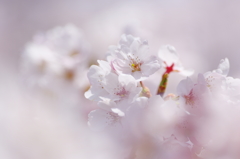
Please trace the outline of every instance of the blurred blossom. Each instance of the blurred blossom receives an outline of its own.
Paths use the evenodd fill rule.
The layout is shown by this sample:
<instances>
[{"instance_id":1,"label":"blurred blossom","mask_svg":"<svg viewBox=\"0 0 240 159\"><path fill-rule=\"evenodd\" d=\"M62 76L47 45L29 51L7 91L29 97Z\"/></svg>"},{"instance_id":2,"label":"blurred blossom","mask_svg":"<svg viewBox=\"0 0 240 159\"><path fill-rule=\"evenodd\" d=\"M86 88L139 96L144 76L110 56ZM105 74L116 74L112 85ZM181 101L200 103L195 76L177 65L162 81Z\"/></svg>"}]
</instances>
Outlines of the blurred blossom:
<instances>
[{"instance_id":1,"label":"blurred blossom","mask_svg":"<svg viewBox=\"0 0 240 159\"><path fill-rule=\"evenodd\" d=\"M33 41L28 43L25 48L24 52L22 56L21 70L23 77L27 80L27 84L31 86L38 87L61 99L65 97L66 95L72 99L79 98L81 91L83 92L87 87L86 72L86 67L88 64L87 57L89 53L90 49L88 42L84 39L82 31L72 24L67 25L62 27L57 27L44 33L40 33L35 36L34 37Z\"/></svg>"}]
</instances>

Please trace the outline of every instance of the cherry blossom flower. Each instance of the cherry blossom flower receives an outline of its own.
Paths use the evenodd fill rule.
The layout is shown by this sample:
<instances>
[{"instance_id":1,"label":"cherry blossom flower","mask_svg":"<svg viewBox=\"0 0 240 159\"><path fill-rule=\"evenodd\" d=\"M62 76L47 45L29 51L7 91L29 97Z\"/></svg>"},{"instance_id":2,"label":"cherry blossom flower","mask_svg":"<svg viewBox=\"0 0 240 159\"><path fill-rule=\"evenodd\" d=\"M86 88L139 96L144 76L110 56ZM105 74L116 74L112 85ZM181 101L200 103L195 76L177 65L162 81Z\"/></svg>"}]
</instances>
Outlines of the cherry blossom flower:
<instances>
[{"instance_id":1,"label":"cherry blossom flower","mask_svg":"<svg viewBox=\"0 0 240 159\"><path fill-rule=\"evenodd\" d=\"M227 76L229 71L230 66L228 58L224 58L226 59L222 59L219 64L217 69L215 70L212 71L214 72L224 75L222 76Z\"/></svg>"},{"instance_id":2,"label":"cherry blossom flower","mask_svg":"<svg viewBox=\"0 0 240 159\"><path fill-rule=\"evenodd\" d=\"M114 73L112 73L109 65L103 65L103 63L107 63L102 61L99 66L94 65L90 67L88 74L88 78L91 84L91 88L85 93L85 97L92 100L101 101L100 97L103 97L108 98L114 101L127 100L131 102L137 97L138 97L142 90L142 88L137 86L137 81L130 75L126 75L122 74L118 76Z\"/></svg>"},{"instance_id":3,"label":"cherry blossom flower","mask_svg":"<svg viewBox=\"0 0 240 159\"><path fill-rule=\"evenodd\" d=\"M228 94L229 95L227 101L231 103L236 104L240 102L240 79L231 77L227 77L226 79L226 83L227 87L225 88L226 92L226 94Z\"/></svg>"},{"instance_id":4,"label":"cherry blossom flower","mask_svg":"<svg viewBox=\"0 0 240 159\"><path fill-rule=\"evenodd\" d=\"M204 103L204 102L209 95L210 95L208 90L207 88L207 84L202 74L199 74L198 76L198 80L196 84L194 84L192 80L188 77L188 78L181 81L180 82L177 87L177 93L179 97L180 105L184 107L183 108L191 114L198 115L202 114L203 113L205 108Z\"/></svg>"},{"instance_id":5,"label":"cherry blossom flower","mask_svg":"<svg viewBox=\"0 0 240 159\"><path fill-rule=\"evenodd\" d=\"M233 104L235 104L239 103L240 91L240 79L227 76L229 71L230 66L229 61L227 58L221 60L217 69L212 71L206 72L204 75L207 85L209 89L212 93L214 96L218 96L227 101Z\"/></svg>"},{"instance_id":6,"label":"cherry blossom flower","mask_svg":"<svg viewBox=\"0 0 240 159\"><path fill-rule=\"evenodd\" d=\"M153 159L157 159L161 158L168 159L178 158L183 159L192 159L193 157L196 158L196 156L195 154L191 152L192 147L192 143L190 142L182 142L177 139L174 135L169 136L171 137L165 138L161 141L156 144L156 149L157 149L154 154L152 158Z\"/></svg>"},{"instance_id":7,"label":"cherry blossom flower","mask_svg":"<svg viewBox=\"0 0 240 159\"><path fill-rule=\"evenodd\" d=\"M99 131L104 130L107 126L116 127L120 126L121 124L121 118L124 116L123 113L117 113L113 111L114 109L108 111L103 109L98 109L91 111L88 116L88 125L89 125L91 129Z\"/></svg>"},{"instance_id":8,"label":"cherry blossom flower","mask_svg":"<svg viewBox=\"0 0 240 159\"><path fill-rule=\"evenodd\" d=\"M122 126L127 127L131 127L128 122L133 122L134 119L136 121L137 118L132 118L134 112L136 112L141 109L145 107L146 104L148 99L145 97L138 97L136 100L131 103L129 103L126 101L117 102L113 102L112 100L106 98L102 98L102 101L98 102L98 107L99 105L100 109L97 109L90 112L88 116L88 124L90 128L94 130L101 131L108 128L117 128Z\"/></svg>"},{"instance_id":9,"label":"cherry blossom flower","mask_svg":"<svg viewBox=\"0 0 240 159\"><path fill-rule=\"evenodd\" d=\"M103 86L104 86L105 80L105 76L109 74L111 71L110 65L105 61L98 60L99 66L93 65L89 68L89 70L87 74L88 79L91 85L90 89L86 92L85 91L85 96L87 99L101 101L100 96L105 97L109 96L108 95L106 91Z\"/></svg>"},{"instance_id":10,"label":"cherry blossom flower","mask_svg":"<svg viewBox=\"0 0 240 159\"><path fill-rule=\"evenodd\" d=\"M179 59L178 55L174 47L170 45L166 45L166 46L161 47L158 53L158 56L162 62L162 64L166 71L165 72L169 74L169 73L174 72L178 72L183 75L186 76L190 76L195 72L191 69L186 70L182 65L182 64Z\"/></svg>"},{"instance_id":11,"label":"cherry blossom flower","mask_svg":"<svg viewBox=\"0 0 240 159\"><path fill-rule=\"evenodd\" d=\"M131 35L122 35L121 39L118 46L111 46L108 52L108 56L107 58L108 60L111 64L114 70L119 74L128 74L133 76L136 80L141 81L145 79L154 73L159 69L160 69L160 64L156 57L154 56L149 56L149 49L147 41L142 41L140 38L134 37Z\"/></svg>"},{"instance_id":12,"label":"cherry blossom flower","mask_svg":"<svg viewBox=\"0 0 240 159\"><path fill-rule=\"evenodd\" d=\"M208 88L212 91L218 92L222 90L225 86L226 88L226 78L229 71L230 66L229 64L229 60L226 58L221 60L219 65L217 69L212 71L206 72L204 75Z\"/></svg>"},{"instance_id":13,"label":"cherry blossom flower","mask_svg":"<svg viewBox=\"0 0 240 159\"><path fill-rule=\"evenodd\" d=\"M55 64L55 70L51 70L56 72L56 69L68 68L75 66L86 59L86 56L89 50L88 44L83 37L82 32L78 28L71 24L69 24L63 27L57 27L51 30L46 33L38 34L34 37L33 41L28 44L25 49L23 56L28 59L30 64L35 65L41 69L48 69L48 64L50 71Z\"/></svg>"}]
</instances>

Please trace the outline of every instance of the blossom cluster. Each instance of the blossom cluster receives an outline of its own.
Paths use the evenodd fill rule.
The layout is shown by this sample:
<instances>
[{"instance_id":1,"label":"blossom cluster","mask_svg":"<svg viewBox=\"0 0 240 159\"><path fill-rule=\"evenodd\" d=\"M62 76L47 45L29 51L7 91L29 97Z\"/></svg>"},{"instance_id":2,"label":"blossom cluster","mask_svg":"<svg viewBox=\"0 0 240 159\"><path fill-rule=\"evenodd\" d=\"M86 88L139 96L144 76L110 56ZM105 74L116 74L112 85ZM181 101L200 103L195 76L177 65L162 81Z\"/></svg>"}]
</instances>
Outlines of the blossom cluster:
<instances>
[{"instance_id":1,"label":"blossom cluster","mask_svg":"<svg viewBox=\"0 0 240 159\"><path fill-rule=\"evenodd\" d=\"M64 98L67 94L71 94L71 100L79 98L79 90L87 88L87 79L83 75L86 70L87 64L86 62L90 47L88 43L85 39L81 30L72 24L68 24L64 26L59 26L50 30L45 33L39 33L35 35L32 41L27 44L22 55L21 72L28 85L33 86L40 88L58 98Z\"/></svg>"},{"instance_id":2,"label":"blossom cluster","mask_svg":"<svg viewBox=\"0 0 240 159\"><path fill-rule=\"evenodd\" d=\"M221 60L216 69L202 74L198 74L197 79L191 79L190 76L195 72L191 69L185 69L182 64L176 50L173 46L169 45L162 46L157 53L152 53L149 48L148 42L132 35L122 35L118 44L114 46L110 46L107 52L104 60L97 60L98 65L91 65L89 69L87 67L90 63L86 55L90 52L89 44L84 38L81 31L76 27L72 25L65 25L67 26L54 28L46 33L38 34L26 47L22 56L22 62L21 69L23 76L31 86L35 86L46 89L57 96L62 100L70 98L79 99L83 116L87 113L86 121L92 132L98 134L97 136L104 134L114 143L113 152L117 152L116 159L160 159L173 159L177 158L184 159L191 159L240 158L238 150L240 143L239 132L240 112L239 108L240 102L240 79L228 76L230 65L227 58ZM186 76L186 79L181 80L177 86L176 93L166 94L166 90L171 83L168 82L174 72ZM146 83L154 83L150 77L158 74L163 71L159 85L154 86L156 90L150 90ZM84 92L85 98L81 98L80 91ZM108 154L108 151L102 149L103 153ZM90 105L94 105L94 109L89 109ZM111 158L109 154L103 158Z\"/></svg>"},{"instance_id":3,"label":"blossom cluster","mask_svg":"<svg viewBox=\"0 0 240 159\"><path fill-rule=\"evenodd\" d=\"M170 159L175 158L182 158L186 159L199 158L219 158L221 155L220 151L224 148L227 154L236 155L237 151L231 154L231 149L226 147L225 143L232 141L221 137L221 135L215 135L225 128L236 131L235 126L231 121L235 123L239 122L239 107L240 79L236 79L227 76L229 69L229 60L226 58L221 60L217 69L203 74L199 74L195 83L189 76L180 82L177 87L176 94L172 94L164 95L170 72L178 72L183 75L188 76L193 75L193 70L188 70L184 69L181 63L174 47L169 45L163 46L155 56L149 54L149 48L147 42L131 35L122 35L119 45L110 47L106 57L106 61L98 60L98 65L92 65L89 69L88 76L91 86L89 90L85 93L85 97L96 102L99 108L90 112L88 118L88 125L94 130L110 132L116 138L120 138L124 149L128 149L125 158L140 158L144 156L155 159L162 158ZM150 94L150 90L142 83L162 67L165 69L156 94ZM232 117L224 116L219 116L223 110ZM225 124L219 125L219 121ZM227 130L223 133L229 133ZM237 144L233 142L228 144Z\"/></svg>"}]
</instances>

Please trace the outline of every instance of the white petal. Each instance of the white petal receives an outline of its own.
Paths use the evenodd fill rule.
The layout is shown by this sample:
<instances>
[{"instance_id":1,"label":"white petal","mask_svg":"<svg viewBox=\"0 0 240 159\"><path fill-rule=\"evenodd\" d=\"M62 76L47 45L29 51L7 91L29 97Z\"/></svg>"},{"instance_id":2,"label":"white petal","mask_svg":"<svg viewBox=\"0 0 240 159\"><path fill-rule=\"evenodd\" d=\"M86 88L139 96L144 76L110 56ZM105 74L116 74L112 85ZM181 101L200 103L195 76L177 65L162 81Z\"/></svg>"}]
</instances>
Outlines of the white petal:
<instances>
[{"instance_id":1,"label":"white petal","mask_svg":"<svg viewBox=\"0 0 240 159\"><path fill-rule=\"evenodd\" d=\"M129 98L128 102L130 103L136 99L138 97L142 90L142 87L138 87L136 88L130 92Z\"/></svg>"},{"instance_id":2,"label":"white petal","mask_svg":"<svg viewBox=\"0 0 240 159\"><path fill-rule=\"evenodd\" d=\"M105 92L107 91L99 87L95 87L91 86L91 88L87 91L84 93L85 98L90 99L88 100L99 101L102 99L99 97L104 97L109 98L109 96L108 92Z\"/></svg>"},{"instance_id":3,"label":"white petal","mask_svg":"<svg viewBox=\"0 0 240 159\"><path fill-rule=\"evenodd\" d=\"M101 67L94 65L92 65L89 69L88 73L87 74L89 80L92 86L93 85L99 85L98 79L99 81L100 77L100 76L104 76L105 74L105 73Z\"/></svg>"},{"instance_id":4,"label":"white petal","mask_svg":"<svg viewBox=\"0 0 240 159\"><path fill-rule=\"evenodd\" d=\"M146 97L138 97L133 103L133 104L138 106L139 108L143 108L147 106L148 102L148 98Z\"/></svg>"},{"instance_id":5,"label":"white petal","mask_svg":"<svg viewBox=\"0 0 240 159\"><path fill-rule=\"evenodd\" d=\"M198 84L206 85L206 82L204 77L203 74L198 74Z\"/></svg>"},{"instance_id":6,"label":"white petal","mask_svg":"<svg viewBox=\"0 0 240 159\"><path fill-rule=\"evenodd\" d=\"M114 89L117 88L119 82L118 81L118 76L116 75L117 74L111 73L105 76L105 80L103 84L104 89L111 94L114 94Z\"/></svg>"},{"instance_id":7,"label":"white petal","mask_svg":"<svg viewBox=\"0 0 240 159\"><path fill-rule=\"evenodd\" d=\"M194 85L191 79L187 77L188 78L181 81L180 82L177 87L177 91L178 95L182 96L187 95L189 95L190 91L192 90Z\"/></svg>"},{"instance_id":8,"label":"white petal","mask_svg":"<svg viewBox=\"0 0 240 159\"><path fill-rule=\"evenodd\" d=\"M172 65L173 63L177 63L179 60L178 56L174 47L170 45L166 45L166 46L161 47L158 53L159 58L163 61L167 63L168 66Z\"/></svg>"},{"instance_id":9,"label":"white petal","mask_svg":"<svg viewBox=\"0 0 240 159\"><path fill-rule=\"evenodd\" d=\"M132 76L138 81L144 80L142 78L142 73L140 71L136 71L132 73Z\"/></svg>"},{"instance_id":10,"label":"white petal","mask_svg":"<svg viewBox=\"0 0 240 159\"><path fill-rule=\"evenodd\" d=\"M116 59L113 61L112 62L113 68L120 74L131 74L132 70L129 66L128 64L129 64L128 60L126 63L126 60Z\"/></svg>"},{"instance_id":11,"label":"white petal","mask_svg":"<svg viewBox=\"0 0 240 159\"><path fill-rule=\"evenodd\" d=\"M98 62L100 67L107 73L110 73L111 69L111 67L109 63L105 61L101 60L97 60L97 62Z\"/></svg>"},{"instance_id":12,"label":"white petal","mask_svg":"<svg viewBox=\"0 0 240 159\"><path fill-rule=\"evenodd\" d=\"M129 46L131 45L134 39L135 38L131 35L127 35L123 34L121 37L121 39L119 43L120 45L124 45Z\"/></svg>"},{"instance_id":13,"label":"white petal","mask_svg":"<svg viewBox=\"0 0 240 159\"><path fill-rule=\"evenodd\" d=\"M130 47L131 54L139 55L138 54L140 53L138 52L141 45L141 43L140 39L135 38Z\"/></svg>"},{"instance_id":14,"label":"white petal","mask_svg":"<svg viewBox=\"0 0 240 159\"><path fill-rule=\"evenodd\" d=\"M186 76L190 76L194 74L194 70L192 69L187 69L189 70L183 69L185 70L179 70L181 75Z\"/></svg>"},{"instance_id":15,"label":"white petal","mask_svg":"<svg viewBox=\"0 0 240 159\"><path fill-rule=\"evenodd\" d=\"M216 70L213 71L221 74L225 76L227 76L229 71L230 66L229 61L226 57L225 59L222 59L219 64L218 67L218 69Z\"/></svg>"},{"instance_id":16,"label":"white petal","mask_svg":"<svg viewBox=\"0 0 240 159\"><path fill-rule=\"evenodd\" d=\"M116 103L110 99L108 98L99 97L104 101L102 101L98 102L98 106L103 109L107 111L111 111L112 108L116 107Z\"/></svg>"},{"instance_id":17,"label":"white petal","mask_svg":"<svg viewBox=\"0 0 240 159\"><path fill-rule=\"evenodd\" d=\"M121 117L125 116L125 113L119 109L117 108L113 108L111 109L112 111L113 112L119 116Z\"/></svg>"},{"instance_id":18,"label":"white petal","mask_svg":"<svg viewBox=\"0 0 240 159\"><path fill-rule=\"evenodd\" d=\"M137 87L137 83L135 79L130 75L121 74L120 76L119 74L118 80L121 85L125 87L126 91L133 89Z\"/></svg>"},{"instance_id":19,"label":"white petal","mask_svg":"<svg viewBox=\"0 0 240 159\"><path fill-rule=\"evenodd\" d=\"M141 43L138 50L137 55L139 59L143 60L148 56L149 48L149 47L146 41L145 41L141 42Z\"/></svg>"},{"instance_id":20,"label":"white petal","mask_svg":"<svg viewBox=\"0 0 240 159\"><path fill-rule=\"evenodd\" d=\"M148 77L149 76L153 74L158 70L159 70L161 66L159 62L155 56L151 56L148 60L144 61L144 62L141 66L141 71L143 75Z\"/></svg>"},{"instance_id":21,"label":"white petal","mask_svg":"<svg viewBox=\"0 0 240 159\"><path fill-rule=\"evenodd\" d=\"M89 113L88 118L88 124L91 129L98 131L105 130L103 129L107 127L108 126L112 126L116 124L117 124L118 120L118 117L113 115L108 111L107 111L100 109L96 109L98 110L94 110Z\"/></svg>"}]
</instances>

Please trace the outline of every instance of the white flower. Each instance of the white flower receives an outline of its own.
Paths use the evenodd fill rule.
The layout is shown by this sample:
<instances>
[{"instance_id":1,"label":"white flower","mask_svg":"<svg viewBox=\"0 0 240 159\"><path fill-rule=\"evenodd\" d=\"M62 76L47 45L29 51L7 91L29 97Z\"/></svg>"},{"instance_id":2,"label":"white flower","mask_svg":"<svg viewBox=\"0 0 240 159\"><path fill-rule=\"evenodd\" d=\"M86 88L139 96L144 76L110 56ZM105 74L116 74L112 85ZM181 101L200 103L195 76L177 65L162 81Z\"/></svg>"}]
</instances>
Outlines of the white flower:
<instances>
[{"instance_id":1,"label":"white flower","mask_svg":"<svg viewBox=\"0 0 240 159\"><path fill-rule=\"evenodd\" d=\"M72 65L76 66L76 62L77 63L84 61L87 54L89 48L87 48L88 44L87 43L84 39L82 33L78 28L73 25L70 24L63 27L57 27L51 30L44 34L37 34L34 38L32 42L28 43L24 52L24 56L30 60L33 64L36 63L36 65L42 65L38 67L42 67L43 63L47 64L46 65L54 59L55 63L51 65L62 65L57 67L73 67Z\"/></svg>"},{"instance_id":2,"label":"white flower","mask_svg":"<svg viewBox=\"0 0 240 159\"><path fill-rule=\"evenodd\" d=\"M229 102L235 104L239 102L240 92L240 79L234 78L227 76L229 71L230 66L229 61L227 58L221 60L217 69L212 71L207 72L204 74L207 85L213 95L217 96L218 95L224 99L224 100Z\"/></svg>"},{"instance_id":3,"label":"white flower","mask_svg":"<svg viewBox=\"0 0 240 159\"><path fill-rule=\"evenodd\" d=\"M107 126L111 126L114 127L119 126L121 118L125 115L121 110L117 108L117 104L109 99L103 98L102 97L103 101L100 101L98 104L101 109L97 109L90 112L88 116L88 124L91 129L96 130L104 130Z\"/></svg>"},{"instance_id":4,"label":"white flower","mask_svg":"<svg viewBox=\"0 0 240 159\"><path fill-rule=\"evenodd\" d=\"M180 82L177 87L177 93L179 96L180 105L184 107L183 108L191 114L196 115L201 115L204 111L205 107L204 102L205 96L209 96L207 95L208 93L207 84L202 74L199 74L198 77L198 81L195 85L190 78L185 79L181 81Z\"/></svg>"},{"instance_id":5,"label":"white flower","mask_svg":"<svg viewBox=\"0 0 240 159\"><path fill-rule=\"evenodd\" d=\"M228 77L226 79L226 83L227 87L225 89L226 93L228 96L229 97L228 102L233 103L233 104L240 103L240 79L236 78Z\"/></svg>"},{"instance_id":6,"label":"white flower","mask_svg":"<svg viewBox=\"0 0 240 159\"><path fill-rule=\"evenodd\" d=\"M158 56L163 63L163 67L165 67L166 71L166 73L174 72L178 72L183 75L185 76L189 76L193 74L194 72L194 71L189 69L189 70L184 69L184 68L181 63L179 59L178 55L174 47L170 45L166 45L166 46L161 47L158 53Z\"/></svg>"},{"instance_id":7,"label":"white flower","mask_svg":"<svg viewBox=\"0 0 240 159\"><path fill-rule=\"evenodd\" d=\"M177 159L175 158L184 159L188 159L197 158L197 156L193 153L191 151L192 147L192 143L190 142L182 142L177 139L174 135L172 135L168 138L164 138L163 141L159 141L156 145L155 143L156 147L153 149L156 149L152 155L151 158L154 159L161 159L159 158L168 159Z\"/></svg>"},{"instance_id":8,"label":"white flower","mask_svg":"<svg viewBox=\"0 0 240 159\"><path fill-rule=\"evenodd\" d=\"M75 26L71 24L69 24L63 27L57 27L47 32L45 35L43 43L56 52L61 55L65 55L71 57L80 57L75 59L81 60L85 60L85 58L87 55L89 48L89 44L84 40L82 31L78 28Z\"/></svg>"},{"instance_id":9,"label":"white flower","mask_svg":"<svg viewBox=\"0 0 240 159\"><path fill-rule=\"evenodd\" d=\"M107 63L102 61L100 65L101 66L94 66L96 65L91 66L88 73L88 77L91 84L91 88L85 93L85 97L92 100L101 101L100 97L104 97L110 99L114 101L126 100L130 102L131 102L137 97L138 97L142 89L142 88L137 86L137 81L130 75L126 75L122 74L118 76L114 73L110 72L110 66L106 65L103 65L103 63Z\"/></svg>"},{"instance_id":10,"label":"white flower","mask_svg":"<svg viewBox=\"0 0 240 159\"><path fill-rule=\"evenodd\" d=\"M91 85L91 88L86 92L85 93L85 97L91 100L95 100L100 101L100 96L103 97L108 97L108 93L106 91L103 86L104 86L105 80L106 80L105 77L107 75L110 73L111 69L107 62L99 60L98 59L99 66L93 65L89 68L87 75L89 81Z\"/></svg>"},{"instance_id":11,"label":"white flower","mask_svg":"<svg viewBox=\"0 0 240 159\"><path fill-rule=\"evenodd\" d=\"M226 58L221 60L219 65L217 69L212 71L207 72L204 74L205 80L206 78L207 85L212 92L214 91L216 92L220 91L224 88L226 87L226 78L228 74L230 66L229 64L229 60Z\"/></svg>"},{"instance_id":12,"label":"white flower","mask_svg":"<svg viewBox=\"0 0 240 159\"><path fill-rule=\"evenodd\" d=\"M227 76L229 71L230 66L229 61L226 57L225 59L222 59L219 64L217 69L212 71L213 72L217 72L215 73L222 74L223 76Z\"/></svg>"},{"instance_id":13,"label":"white flower","mask_svg":"<svg viewBox=\"0 0 240 159\"><path fill-rule=\"evenodd\" d=\"M154 73L159 69L160 69L160 64L156 57L154 56L149 56L149 51L148 53L149 48L147 42L143 41L139 38L134 37L131 35L122 35L121 39L119 43L119 46L114 46L110 47L109 52L107 59L111 64L114 70L119 74L128 74L133 76L136 80L140 81L145 79Z\"/></svg>"},{"instance_id":14,"label":"white flower","mask_svg":"<svg viewBox=\"0 0 240 159\"><path fill-rule=\"evenodd\" d=\"M89 113L88 118L88 125L89 125L91 129L99 131L106 129L107 127L111 128L123 126L126 127L124 128L129 127L129 122L132 123L136 123L139 121L134 121L140 118L137 118L136 112L141 109L144 108L147 102L148 98L144 97L138 97L134 102L130 103L126 101L114 102L112 100L105 98L100 98L103 100L98 103L99 109L94 110Z\"/></svg>"}]
</instances>

